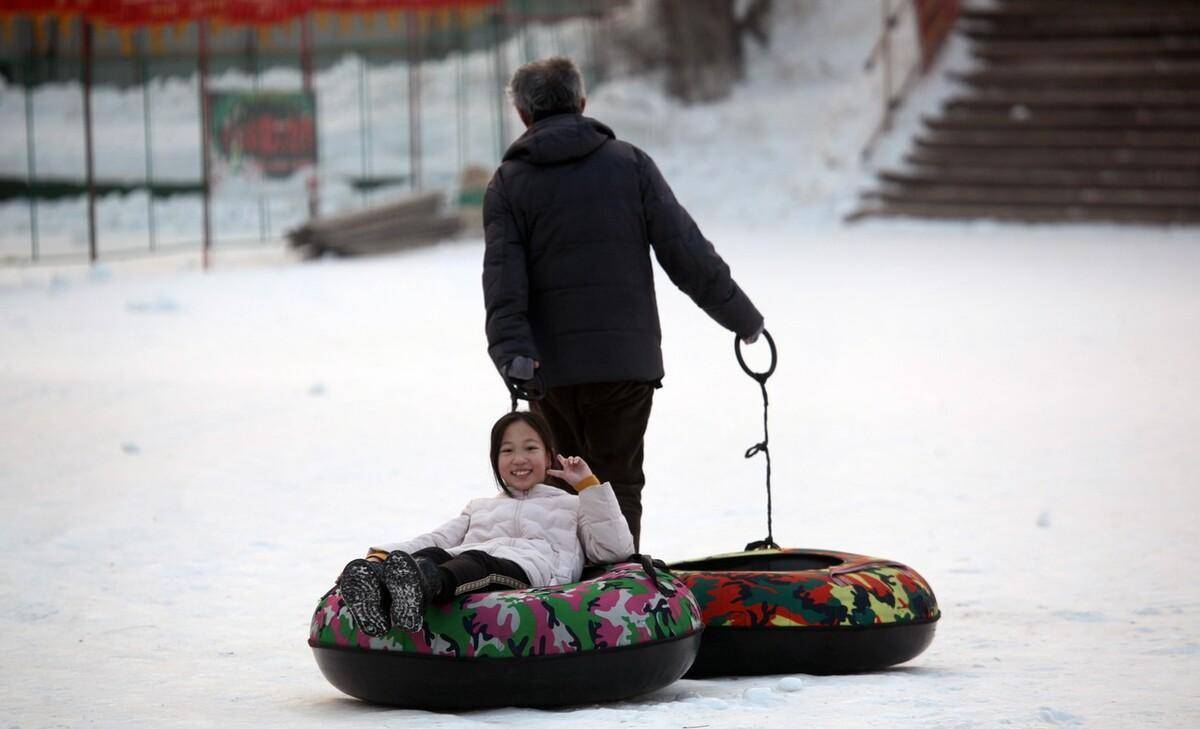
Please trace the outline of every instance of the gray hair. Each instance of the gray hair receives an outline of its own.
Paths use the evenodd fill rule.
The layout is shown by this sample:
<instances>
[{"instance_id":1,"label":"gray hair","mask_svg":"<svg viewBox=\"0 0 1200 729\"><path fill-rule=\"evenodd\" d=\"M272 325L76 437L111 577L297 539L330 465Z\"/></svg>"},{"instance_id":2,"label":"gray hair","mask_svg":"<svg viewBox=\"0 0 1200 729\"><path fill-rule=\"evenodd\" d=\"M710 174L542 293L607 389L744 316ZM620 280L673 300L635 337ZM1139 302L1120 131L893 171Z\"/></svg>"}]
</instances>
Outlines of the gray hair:
<instances>
[{"instance_id":1,"label":"gray hair","mask_svg":"<svg viewBox=\"0 0 1200 729\"><path fill-rule=\"evenodd\" d=\"M556 113L580 113L585 94L584 83L578 68L569 58L558 56L531 61L516 69L509 86L509 91L514 107L532 122Z\"/></svg>"}]
</instances>

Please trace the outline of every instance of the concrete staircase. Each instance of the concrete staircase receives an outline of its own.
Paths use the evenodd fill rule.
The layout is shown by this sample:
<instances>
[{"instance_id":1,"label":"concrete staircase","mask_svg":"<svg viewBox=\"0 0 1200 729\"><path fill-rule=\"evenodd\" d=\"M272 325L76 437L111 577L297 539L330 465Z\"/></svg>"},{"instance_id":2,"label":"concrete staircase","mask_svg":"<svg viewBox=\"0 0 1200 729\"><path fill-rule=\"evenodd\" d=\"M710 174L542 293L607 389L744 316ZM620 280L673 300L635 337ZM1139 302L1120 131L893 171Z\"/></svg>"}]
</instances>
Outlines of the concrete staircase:
<instances>
[{"instance_id":1,"label":"concrete staircase","mask_svg":"<svg viewBox=\"0 0 1200 729\"><path fill-rule=\"evenodd\" d=\"M922 118L923 127L905 158L906 169L880 171L877 189L865 194L860 209L849 217L906 216L933 218L987 218L1026 221L1099 221L1200 224L1200 0L996 0L986 9L964 9L959 30L969 38L980 68L954 76L964 89L945 102L939 114Z\"/></svg>"}]
</instances>

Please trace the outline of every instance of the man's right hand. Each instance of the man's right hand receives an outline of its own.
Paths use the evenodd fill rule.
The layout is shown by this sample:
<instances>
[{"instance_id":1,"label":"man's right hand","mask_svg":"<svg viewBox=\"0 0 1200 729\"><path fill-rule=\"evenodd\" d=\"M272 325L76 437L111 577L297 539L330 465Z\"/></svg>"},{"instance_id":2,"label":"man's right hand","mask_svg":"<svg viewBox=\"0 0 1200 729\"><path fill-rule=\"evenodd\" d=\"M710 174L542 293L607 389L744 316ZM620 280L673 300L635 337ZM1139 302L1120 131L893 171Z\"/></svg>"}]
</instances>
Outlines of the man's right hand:
<instances>
[{"instance_id":1,"label":"man's right hand","mask_svg":"<svg viewBox=\"0 0 1200 729\"><path fill-rule=\"evenodd\" d=\"M510 381L519 382L526 382L533 379L535 369L540 368L540 363L529 357L523 356L519 356L509 363L506 372L506 376Z\"/></svg>"}]
</instances>

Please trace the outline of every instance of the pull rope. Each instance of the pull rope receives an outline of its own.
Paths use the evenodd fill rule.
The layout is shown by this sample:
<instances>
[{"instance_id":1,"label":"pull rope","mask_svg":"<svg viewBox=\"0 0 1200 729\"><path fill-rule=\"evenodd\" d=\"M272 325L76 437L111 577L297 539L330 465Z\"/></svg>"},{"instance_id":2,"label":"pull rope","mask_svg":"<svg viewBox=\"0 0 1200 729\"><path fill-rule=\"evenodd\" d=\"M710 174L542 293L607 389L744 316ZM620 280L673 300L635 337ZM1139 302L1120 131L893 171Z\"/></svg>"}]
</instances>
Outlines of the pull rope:
<instances>
[{"instance_id":1,"label":"pull rope","mask_svg":"<svg viewBox=\"0 0 1200 729\"><path fill-rule=\"evenodd\" d=\"M658 572L660 570L670 576L674 576L666 564L661 560L655 559L648 555L639 553L631 556L630 559L639 563L651 581L661 594L669 597L675 595L677 591L673 586L663 583Z\"/></svg>"},{"instance_id":2,"label":"pull rope","mask_svg":"<svg viewBox=\"0 0 1200 729\"><path fill-rule=\"evenodd\" d=\"M773 524L771 478L771 461L769 447L768 411L769 402L766 381L774 372L777 362L777 350L771 335L765 329L761 332L770 347L771 359L769 368L764 372L755 372L748 367L741 353L741 340L735 334L735 352L739 364L744 372L759 383L763 401L763 422L764 436L762 441L748 448L743 456L747 459L752 458L760 453L764 454L766 462L767 522L767 535L764 539L751 542L745 546L745 551L751 551L767 549L781 549L773 538Z\"/></svg>"}]
</instances>

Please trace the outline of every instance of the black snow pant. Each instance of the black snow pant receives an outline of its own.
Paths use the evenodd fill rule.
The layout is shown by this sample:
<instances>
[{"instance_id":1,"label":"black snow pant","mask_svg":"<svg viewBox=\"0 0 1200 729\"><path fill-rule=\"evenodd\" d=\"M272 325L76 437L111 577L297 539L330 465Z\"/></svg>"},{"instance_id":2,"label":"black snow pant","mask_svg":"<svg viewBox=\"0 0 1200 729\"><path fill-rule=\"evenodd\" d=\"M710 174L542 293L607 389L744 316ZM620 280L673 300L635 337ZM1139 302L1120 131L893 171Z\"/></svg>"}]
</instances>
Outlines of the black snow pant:
<instances>
[{"instance_id":1,"label":"black snow pant","mask_svg":"<svg viewBox=\"0 0 1200 729\"><path fill-rule=\"evenodd\" d=\"M442 591L431 599L435 603L448 601L457 596L473 592L484 592L497 589L522 589L530 587L529 579L523 569L513 561L495 557L480 550L470 550L455 556L440 548L430 547L413 552L412 557L425 557L437 564L442 578Z\"/></svg>"},{"instance_id":2,"label":"black snow pant","mask_svg":"<svg viewBox=\"0 0 1200 729\"><path fill-rule=\"evenodd\" d=\"M592 383L549 388L543 399L531 401L531 409L544 417L552 430L557 451L566 456L581 456L600 480L610 482L632 534L636 550L640 551L641 494L645 481L643 468L644 438L651 409L655 383L625 381L610 383ZM548 483L573 493L571 486L556 479L548 479Z\"/></svg>"}]
</instances>

